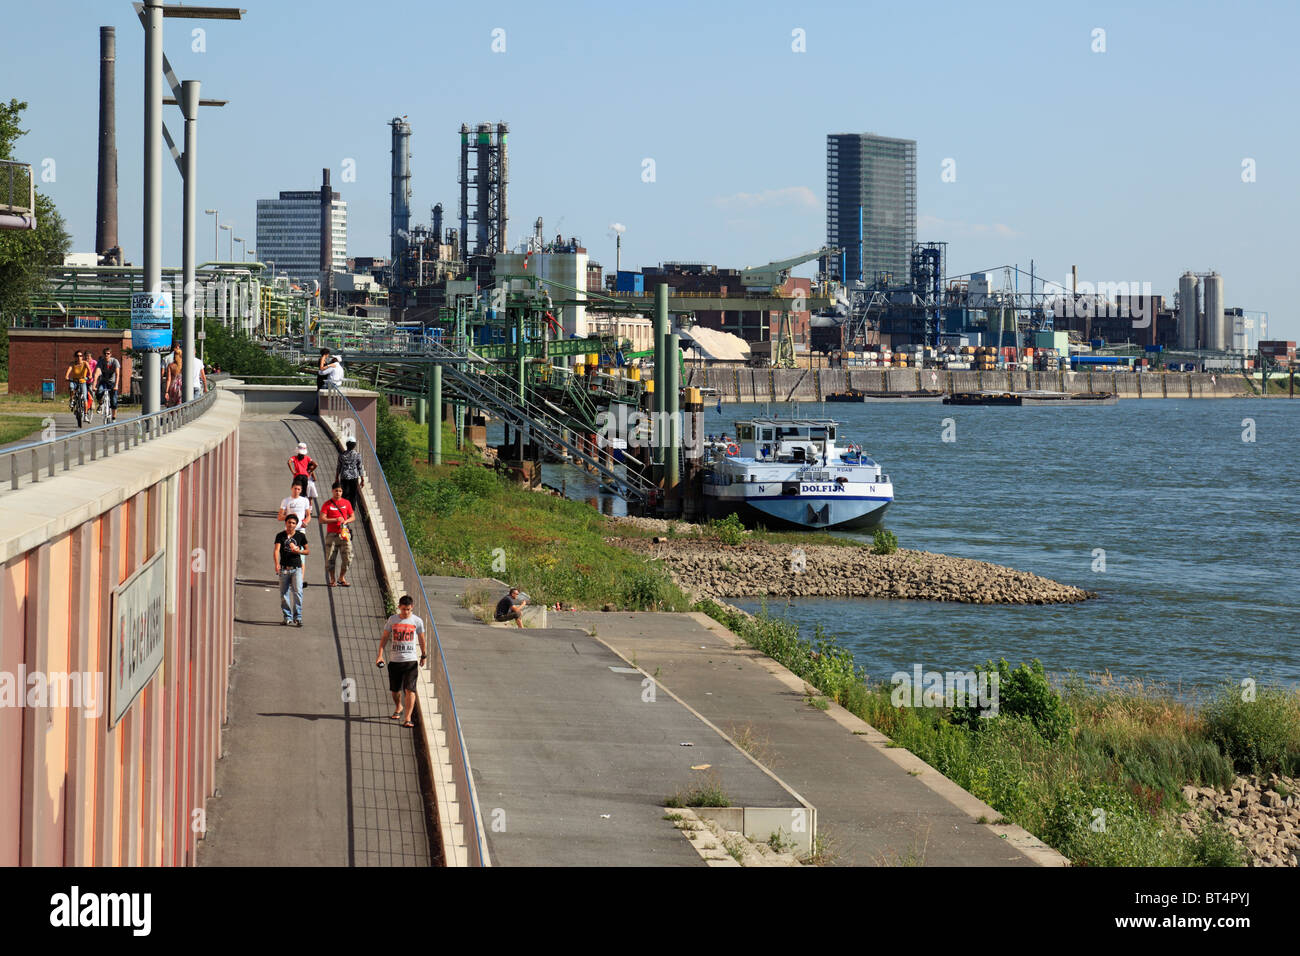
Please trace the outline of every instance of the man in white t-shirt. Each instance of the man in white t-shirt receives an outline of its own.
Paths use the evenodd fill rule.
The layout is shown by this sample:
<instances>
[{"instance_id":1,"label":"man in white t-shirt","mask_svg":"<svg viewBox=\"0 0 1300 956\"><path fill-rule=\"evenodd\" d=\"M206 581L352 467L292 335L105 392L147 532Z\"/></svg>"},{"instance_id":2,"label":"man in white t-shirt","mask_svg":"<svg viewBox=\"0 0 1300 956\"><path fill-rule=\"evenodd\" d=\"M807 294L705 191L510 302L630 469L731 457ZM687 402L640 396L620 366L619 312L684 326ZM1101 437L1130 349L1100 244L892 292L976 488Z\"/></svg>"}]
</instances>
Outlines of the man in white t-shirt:
<instances>
[{"instance_id":1,"label":"man in white t-shirt","mask_svg":"<svg viewBox=\"0 0 1300 956\"><path fill-rule=\"evenodd\" d=\"M312 515L310 499L306 497L300 485L295 483L291 485L289 497L282 500L277 517L282 523L290 513L298 518L297 531L304 531ZM306 559L302 558L302 566L303 586L306 587Z\"/></svg>"},{"instance_id":2,"label":"man in white t-shirt","mask_svg":"<svg viewBox=\"0 0 1300 956\"><path fill-rule=\"evenodd\" d=\"M385 667L384 648L391 643L388 666L390 687L396 710L389 718L393 720L404 719L403 727L412 728L419 666L424 665L427 659L425 647L425 625L421 618L413 614L413 599L407 594L399 599L398 612L389 618L383 632L376 661L376 666Z\"/></svg>"},{"instance_id":3,"label":"man in white t-shirt","mask_svg":"<svg viewBox=\"0 0 1300 956\"><path fill-rule=\"evenodd\" d=\"M205 370L203 364L196 355L190 355L193 392L192 398L196 398L202 395L207 391L208 385Z\"/></svg>"},{"instance_id":4,"label":"man in white t-shirt","mask_svg":"<svg viewBox=\"0 0 1300 956\"><path fill-rule=\"evenodd\" d=\"M342 364L337 356L332 356L329 363L326 367L324 374L326 381L336 387L341 387L345 372Z\"/></svg>"}]
</instances>

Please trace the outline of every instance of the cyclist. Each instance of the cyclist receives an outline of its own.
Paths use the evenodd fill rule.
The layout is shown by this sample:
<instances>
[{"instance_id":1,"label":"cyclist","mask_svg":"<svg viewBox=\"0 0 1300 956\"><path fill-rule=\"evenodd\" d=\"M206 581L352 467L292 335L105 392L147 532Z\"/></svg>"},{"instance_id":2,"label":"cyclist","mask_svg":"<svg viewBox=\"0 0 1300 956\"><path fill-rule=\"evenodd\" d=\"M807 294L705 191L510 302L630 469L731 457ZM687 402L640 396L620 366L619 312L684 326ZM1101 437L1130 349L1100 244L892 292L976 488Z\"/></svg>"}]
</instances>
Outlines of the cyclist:
<instances>
[{"instance_id":1,"label":"cyclist","mask_svg":"<svg viewBox=\"0 0 1300 956\"><path fill-rule=\"evenodd\" d=\"M83 351L77 350L75 354L74 362L70 365L65 373L65 379L69 384L70 396L78 394L84 404L87 397L87 389L90 379L90 369L85 360Z\"/></svg>"},{"instance_id":2,"label":"cyclist","mask_svg":"<svg viewBox=\"0 0 1300 956\"><path fill-rule=\"evenodd\" d=\"M102 356L97 369L95 384L96 395L101 403L107 402L110 409L110 421L115 421L118 402L119 379L121 369L120 362L112 356L111 347L105 346L102 351Z\"/></svg>"}]
</instances>

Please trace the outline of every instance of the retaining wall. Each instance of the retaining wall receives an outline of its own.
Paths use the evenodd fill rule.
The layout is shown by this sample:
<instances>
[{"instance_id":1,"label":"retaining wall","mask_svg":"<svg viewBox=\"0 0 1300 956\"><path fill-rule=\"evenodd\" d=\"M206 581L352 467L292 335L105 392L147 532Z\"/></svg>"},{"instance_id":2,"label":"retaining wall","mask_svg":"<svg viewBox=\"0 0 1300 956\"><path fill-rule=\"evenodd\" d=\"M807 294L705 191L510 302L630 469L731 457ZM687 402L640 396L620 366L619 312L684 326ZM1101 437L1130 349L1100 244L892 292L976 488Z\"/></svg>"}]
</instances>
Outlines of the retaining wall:
<instances>
[{"instance_id":1,"label":"retaining wall","mask_svg":"<svg viewBox=\"0 0 1300 956\"><path fill-rule=\"evenodd\" d=\"M194 422L136 448L0 496L0 865L148 866L192 864L220 751L233 635L235 563L238 527L238 425L242 402L234 394L218 394L211 408ZM144 686L115 723L109 686L131 657L125 598L142 592L121 586L158 556L158 577L143 591L157 616L161 660L138 670ZM89 676L80 689L100 684L100 693L54 698L39 686L71 673Z\"/></svg>"}]
</instances>

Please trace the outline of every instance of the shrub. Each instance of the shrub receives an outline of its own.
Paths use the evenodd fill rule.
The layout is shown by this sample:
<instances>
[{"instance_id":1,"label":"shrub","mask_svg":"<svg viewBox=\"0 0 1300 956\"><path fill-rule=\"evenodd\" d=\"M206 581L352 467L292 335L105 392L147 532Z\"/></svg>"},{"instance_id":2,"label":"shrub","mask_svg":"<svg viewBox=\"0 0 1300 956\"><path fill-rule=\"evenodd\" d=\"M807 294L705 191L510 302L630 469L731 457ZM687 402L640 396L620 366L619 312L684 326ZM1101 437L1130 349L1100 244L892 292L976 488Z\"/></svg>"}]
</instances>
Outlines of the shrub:
<instances>
[{"instance_id":1,"label":"shrub","mask_svg":"<svg viewBox=\"0 0 1300 956\"><path fill-rule=\"evenodd\" d=\"M896 535L892 532L882 528L875 530L873 534L873 544L872 553L883 555L892 554L898 551L898 541Z\"/></svg>"},{"instance_id":2,"label":"shrub","mask_svg":"<svg viewBox=\"0 0 1300 956\"><path fill-rule=\"evenodd\" d=\"M743 524L734 512L718 520L712 522L710 527L713 535L721 544L732 546L739 545L743 540L745 532Z\"/></svg>"},{"instance_id":3,"label":"shrub","mask_svg":"<svg viewBox=\"0 0 1300 956\"><path fill-rule=\"evenodd\" d=\"M670 602L668 583L663 574L650 569L634 571L624 582L621 596L623 605L630 610L655 610L662 605Z\"/></svg>"},{"instance_id":4,"label":"shrub","mask_svg":"<svg viewBox=\"0 0 1300 956\"><path fill-rule=\"evenodd\" d=\"M392 414L387 401L382 397L376 404L376 423L375 450L386 479L391 489L396 490L409 484L414 476L411 446L405 430L396 416Z\"/></svg>"},{"instance_id":5,"label":"shrub","mask_svg":"<svg viewBox=\"0 0 1300 956\"><path fill-rule=\"evenodd\" d=\"M1199 831L1194 838L1190 851L1192 865L1210 867L1245 867L1247 860L1242 846L1226 828L1212 820L1207 812L1204 817Z\"/></svg>"},{"instance_id":6,"label":"shrub","mask_svg":"<svg viewBox=\"0 0 1300 956\"><path fill-rule=\"evenodd\" d=\"M1049 683L1042 662L1036 659L1013 670L1003 658L995 668L991 660L982 668L977 668L977 675L982 679L983 673L996 674L998 681L998 716L1022 717L1029 721L1046 741L1055 741L1068 731L1073 723L1073 714ZM994 721L981 718L982 709L977 707L953 708L950 719L956 724L977 729Z\"/></svg>"},{"instance_id":7,"label":"shrub","mask_svg":"<svg viewBox=\"0 0 1300 956\"><path fill-rule=\"evenodd\" d=\"M1276 687L1259 690L1254 701L1243 700L1241 688L1228 684L1211 702L1204 712L1208 737L1220 747L1237 771L1244 773L1265 773L1276 772L1290 775L1300 771L1300 697Z\"/></svg>"}]
</instances>

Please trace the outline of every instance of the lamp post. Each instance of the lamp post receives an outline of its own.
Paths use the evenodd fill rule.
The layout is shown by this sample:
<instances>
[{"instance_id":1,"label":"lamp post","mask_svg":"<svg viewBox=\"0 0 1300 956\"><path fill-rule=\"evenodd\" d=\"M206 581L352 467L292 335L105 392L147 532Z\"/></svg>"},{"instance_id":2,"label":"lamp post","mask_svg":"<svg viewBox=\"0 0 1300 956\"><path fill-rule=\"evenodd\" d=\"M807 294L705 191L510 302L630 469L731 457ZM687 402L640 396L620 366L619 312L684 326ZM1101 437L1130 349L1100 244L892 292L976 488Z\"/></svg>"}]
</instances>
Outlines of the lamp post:
<instances>
[{"instance_id":1,"label":"lamp post","mask_svg":"<svg viewBox=\"0 0 1300 956\"><path fill-rule=\"evenodd\" d=\"M221 230L229 231L232 240L231 243L231 249L230 258L233 259L233 226L229 224L221 224L220 227Z\"/></svg>"},{"instance_id":2,"label":"lamp post","mask_svg":"<svg viewBox=\"0 0 1300 956\"><path fill-rule=\"evenodd\" d=\"M246 245L244 238L234 237L232 232L231 241L231 262L235 261L233 254L233 246L237 241L241 246L241 256L239 261L244 261L246 257L244 252Z\"/></svg>"},{"instance_id":3,"label":"lamp post","mask_svg":"<svg viewBox=\"0 0 1300 956\"><path fill-rule=\"evenodd\" d=\"M204 209L205 214L214 215L214 250L213 257L214 261L219 258L218 247L218 240L219 234L218 230L219 214L217 209Z\"/></svg>"}]
</instances>

